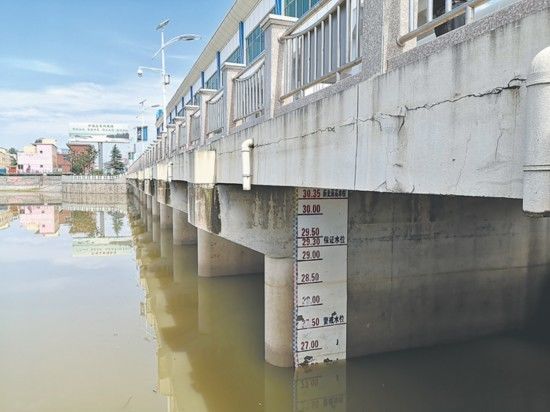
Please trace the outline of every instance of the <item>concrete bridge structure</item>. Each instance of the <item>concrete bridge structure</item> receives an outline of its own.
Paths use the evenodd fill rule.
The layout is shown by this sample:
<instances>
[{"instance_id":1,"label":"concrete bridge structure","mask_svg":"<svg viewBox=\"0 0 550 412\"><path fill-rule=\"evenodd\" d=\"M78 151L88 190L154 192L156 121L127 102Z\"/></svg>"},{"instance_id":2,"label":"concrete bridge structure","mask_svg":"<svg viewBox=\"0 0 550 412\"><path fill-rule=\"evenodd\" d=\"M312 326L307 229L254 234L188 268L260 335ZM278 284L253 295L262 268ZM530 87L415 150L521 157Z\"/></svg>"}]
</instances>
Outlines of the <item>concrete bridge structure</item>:
<instances>
[{"instance_id":1,"label":"concrete bridge structure","mask_svg":"<svg viewBox=\"0 0 550 412\"><path fill-rule=\"evenodd\" d=\"M160 216L160 228L173 228L173 243L197 242L198 276L211 277L249 273L264 273L265 361L278 366L302 365L457 340L523 327L543 309L538 304L550 281L550 42L550 2L541 0L445 2L442 11L434 1L345 0L309 1L302 16L292 2L237 0L168 105L168 125L158 122L159 139L128 169L129 190L153 216ZM261 34L260 53L253 53Z\"/></svg>"}]
</instances>

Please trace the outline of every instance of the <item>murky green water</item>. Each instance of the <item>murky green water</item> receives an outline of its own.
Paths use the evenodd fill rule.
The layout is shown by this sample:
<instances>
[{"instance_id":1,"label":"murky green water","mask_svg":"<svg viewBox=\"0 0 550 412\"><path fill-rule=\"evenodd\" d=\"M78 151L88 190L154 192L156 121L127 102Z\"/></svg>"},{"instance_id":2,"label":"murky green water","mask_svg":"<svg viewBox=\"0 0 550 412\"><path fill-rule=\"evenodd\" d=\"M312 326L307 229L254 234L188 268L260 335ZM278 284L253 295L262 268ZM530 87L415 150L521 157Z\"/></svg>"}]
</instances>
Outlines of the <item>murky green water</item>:
<instances>
[{"instance_id":1,"label":"murky green water","mask_svg":"<svg viewBox=\"0 0 550 412\"><path fill-rule=\"evenodd\" d=\"M483 339L471 342L349 360L345 363L300 372L268 366L263 359L263 276L240 276L199 280L196 275L196 246L173 246L171 230L161 230L158 220L133 214L130 219L117 208L99 212L63 210L62 206L0 206L0 390L0 411L403 411L550 411L550 343L523 333Z\"/></svg>"}]
</instances>

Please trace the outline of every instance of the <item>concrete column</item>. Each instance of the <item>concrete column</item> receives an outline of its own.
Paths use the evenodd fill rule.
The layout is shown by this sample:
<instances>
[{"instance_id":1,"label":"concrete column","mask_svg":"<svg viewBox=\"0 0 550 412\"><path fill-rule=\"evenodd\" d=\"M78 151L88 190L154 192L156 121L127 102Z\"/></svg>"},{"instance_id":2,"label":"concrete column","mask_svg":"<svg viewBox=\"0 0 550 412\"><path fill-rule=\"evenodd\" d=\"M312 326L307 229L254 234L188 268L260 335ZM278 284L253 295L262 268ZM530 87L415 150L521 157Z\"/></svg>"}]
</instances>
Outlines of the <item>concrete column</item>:
<instances>
[{"instance_id":1,"label":"concrete column","mask_svg":"<svg viewBox=\"0 0 550 412\"><path fill-rule=\"evenodd\" d=\"M263 272L263 255L257 252L205 231L198 229L197 234L198 260L198 273L199 277L210 277L257 273Z\"/></svg>"},{"instance_id":2,"label":"concrete column","mask_svg":"<svg viewBox=\"0 0 550 412\"><path fill-rule=\"evenodd\" d=\"M158 244L160 241L160 221L158 217L159 216L152 216L150 220L151 222L151 231L153 239L153 242Z\"/></svg>"},{"instance_id":3,"label":"concrete column","mask_svg":"<svg viewBox=\"0 0 550 412\"><path fill-rule=\"evenodd\" d=\"M244 64L229 63L225 62L222 67L222 81L224 89L224 95L223 95L225 110L225 119L224 130L227 135L233 126L234 109L233 102L233 80L241 70L245 68Z\"/></svg>"},{"instance_id":4,"label":"concrete column","mask_svg":"<svg viewBox=\"0 0 550 412\"><path fill-rule=\"evenodd\" d=\"M270 14L262 21L261 26L265 34L265 47L266 51L265 56L265 111L267 119L273 117L275 108L279 106L280 102L279 98L281 94L280 86L282 82L278 78L283 72L283 67L284 45L279 42L279 40L286 30L295 23L297 19L289 17Z\"/></svg>"},{"instance_id":5,"label":"concrete column","mask_svg":"<svg viewBox=\"0 0 550 412\"><path fill-rule=\"evenodd\" d=\"M527 90L526 131L523 182L523 211L538 216L550 216L550 118L549 114L550 100L550 46L537 53L531 64L531 71L527 79Z\"/></svg>"},{"instance_id":6,"label":"concrete column","mask_svg":"<svg viewBox=\"0 0 550 412\"><path fill-rule=\"evenodd\" d=\"M197 229L193 225L188 222L187 214L178 210L173 207L173 217L172 221L173 233L173 241L175 245L182 245L197 244Z\"/></svg>"},{"instance_id":7,"label":"concrete column","mask_svg":"<svg viewBox=\"0 0 550 412\"><path fill-rule=\"evenodd\" d=\"M185 285L189 293L194 293L196 298L197 278L197 250L196 245L174 245L173 250L173 265L174 269L173 282Z\"/></svg>"},{"instance_id":8,"label":"concrete column","mask_svg":"<svg viewBox=\"0 0 550 412\"><path fill-rule=\"evenodd\" d=\"M145 195L146 197L146 206L148 211L152 211L153 203L153 197L149 195Z\"/></svg>"},{"instance_id":9,"label":"concrete column","mask_svg":"<svg viewBox=\"0 0 550 412\"><path fill-rule=\"evenodd\" d=\"M162 229L172 228L172 209L170 206L163 204L159 204L160 213L160 224Z\"/></svg>"},{"instance_id":10,"label":"concrete column","mask_svg":"<svg viewBox=\"0 0 550 412\"><path fill-rule=\"evenodd\" d=\"M416 41L414 38L401 47L397 43L398 37L408 31L408 20L409 0L371 0L366 2L363 11L362 27L361 54L363 57L363 72L365 76L369 78L386 71L386 64L388 60L416 46ZM418 1L415 0L415 9L418 10Z\"/></svg>"},{"instance_id":11,"label":"concrete column","mask_svg":"<svg viewBox=\"0 0 550 412\"><path fill-rule=\"evenodd\" d=\"M293 304L294 300L293 295L293 284L294 262L294 258L272 258L265 255L264 291L265 307L265 360L272 365L282 367L289 367L293 366Z\"/></svg>"},{"instance_id":12,"label":"concrete column","mask_svg":"<svg viewBox=\"0 0 550 412\"><path fill-rule=\"evenodd\" d=\"M160 216L160 205L157 199L156 194L152 196L151 195L152 203L151 209L152 211L152 215L156 217Z\"/></svg>"}]
</instances>

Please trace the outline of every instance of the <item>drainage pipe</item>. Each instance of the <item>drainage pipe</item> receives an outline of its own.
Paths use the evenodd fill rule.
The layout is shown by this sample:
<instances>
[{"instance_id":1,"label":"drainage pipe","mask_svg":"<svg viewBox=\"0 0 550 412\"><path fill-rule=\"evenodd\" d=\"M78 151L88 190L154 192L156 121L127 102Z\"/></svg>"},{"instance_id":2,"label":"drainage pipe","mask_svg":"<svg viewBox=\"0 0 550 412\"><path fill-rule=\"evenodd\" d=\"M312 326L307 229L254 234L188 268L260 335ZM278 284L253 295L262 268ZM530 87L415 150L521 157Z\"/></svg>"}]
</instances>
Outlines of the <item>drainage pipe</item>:
<instances>
[{"instance_id":1,"label":"drainage pipe","mask_svg":"<svg viewBox=\"0 0 550 412\"><path fill-rule=\"evenodd\" d=\"M523 211L534 216L550 216L550 46L538 53L532 61L530 73L527 79L526 141L523 174Z\"/></svg>"},{"instance_id":2,"label":"drainage pipe","mask_svg":"<svg viewBox=\"0 0 550 412\"><path fill-rule=\"evenodd\" d=\"M251 190L251 151L253 147L253 139L248 139L243 141L241 146L242 160L242 168L243 186L243 190L247 190L247 191Z\"/></svg>"}]
</instances>

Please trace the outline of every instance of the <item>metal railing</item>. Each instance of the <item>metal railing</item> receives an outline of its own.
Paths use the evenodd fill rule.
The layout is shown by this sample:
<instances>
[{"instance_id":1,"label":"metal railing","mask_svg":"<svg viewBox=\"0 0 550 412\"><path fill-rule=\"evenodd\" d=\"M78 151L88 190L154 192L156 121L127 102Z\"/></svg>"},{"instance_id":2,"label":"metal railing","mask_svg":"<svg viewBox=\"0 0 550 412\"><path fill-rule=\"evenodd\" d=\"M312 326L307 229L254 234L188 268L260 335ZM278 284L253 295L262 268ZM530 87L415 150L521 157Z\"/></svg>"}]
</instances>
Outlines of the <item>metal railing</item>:
<instances>
[{"instance_id":1,"label":"metal railing","mask_svg":"<svg viewBox=\"0 0 550 412\"><path fill-rule=\"evenodd\" d=\"M206 131L207 135L222 133L225 121L225 106L223 96L223 88L211 98L206 104L207 120L206 127Z\"/></svg>"},{"instance_id":2,"label":"metal railing","mask_svg":"<svg viewBox=\"0 0 550 412\"><path fill-rule=\"evenodd\" d=\"M200 141L201 129L201 115L200 110L197 110L190 118L191 145L196 143L196 142Z\"/></svg>"},{"instance_id":3,"label":"metal railing","mask_svg":"<svg viewBox=\"0 0 550 412\"><path fill-rule=\"evenodd\" d=\"M186 140L187 138L187 126L185 122L181 122L177 128L178 146L178 148L185 146L187 142Z\"/></svg>"},{"instance_id":4,"label":"metal railing","mask_svg":"<svg viewBox=\"0 0 550 412\"><path fill-rule=\"evenodd\" d=\"M339 80L361 62L361 31L364 0L333 0L321 3L299 20L291 31L280 39L284 45L284 83L282 100L296 94L319 90Z\"/></svg>"},{"instance_id":5,"label":"metal railing","mask_svg":"<svg viewBox=\"0 0 550 412\"><path fill-rule=\"evenodd\" d=\"M62 183L72 183L95 182L117 182L124 181L124 175L76 175L72 176L68 175L62 175Z\"/></svg>"},{"instance_id":6,"label":"metal railing","mask_svg":"<svg viewBox=\"0 0 550 412\"><path fill-rule=\"evenodd\" d=\"M177 125L170 133L170 143L169 154L171 154L175 151L177 147L177 143L176 138L177 140Z\"/></svg>"},{"instance_id":7,"label":"metal railing","mask_svg":"<svg viewBox=\"0 0 550 412\"><path fill-rule=\"evenodd\" d=\"M235 112L234 121L243 120L252 115L258 115L262 113L265 107L264 90L265 59L262 57L249 67L243 70L234 80L234 104Z\"/></svg>"},{"instance_id":8,"label":"metal railing","mask_svg":"<svg viewBox=\"0 0 550 412\"><path fill-rule=\"evenodd\" d=\"M444 0L444 9L440 10L434 10L434 0L425 0L419 3L414 0L409 0L408 29L408 33L399 37L397 41L399 45L403 46L407 41L431 34L439 29L441 34L452 30L462 25L471 23L474 19L475 15L475 8L483 4L493 2L493 0L471 0L467 1L453 0ZM425 6L425 9L419 10L419 5ZM419 19L423 23L418 25ZM451 25L448 27L441 27L445 25Z\"/></svg>"}]
</instances>

